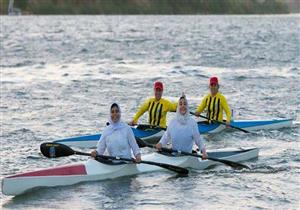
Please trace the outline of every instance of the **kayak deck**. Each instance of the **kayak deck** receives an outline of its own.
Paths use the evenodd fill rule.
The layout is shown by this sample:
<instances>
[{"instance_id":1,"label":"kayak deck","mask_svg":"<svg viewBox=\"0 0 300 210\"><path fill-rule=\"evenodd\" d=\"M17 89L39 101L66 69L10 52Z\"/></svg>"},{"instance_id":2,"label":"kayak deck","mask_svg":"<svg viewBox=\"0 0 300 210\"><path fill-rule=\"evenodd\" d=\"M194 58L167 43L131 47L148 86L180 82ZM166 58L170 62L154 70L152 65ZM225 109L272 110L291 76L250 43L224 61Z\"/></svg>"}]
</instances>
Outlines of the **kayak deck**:
<instances>
[{"instance_id":1,"label":"kayak deck","mask_svg":"<svg viewBox=\"0 0 300 210\"><path fill-rule=\"evenodd\" d=\"M96 134L92 135L87 135L62 139L54 141L55 143L59 143L64 144L70 146L86 148L95 148L101 136L101 134ZM140 129L132 127L133 132L135 136L136 137L141 139L149 143L153 144L157 143L162 136L164 132L164 130L158 128L144 129Z\"/></svg>"},{"instance_id":2,"label":"kayak deck","mask_svg":"<svg viewBox=\"0 0 300 210\"><path fill-rule=\"evenodd\" d=\"M112 165L99 162L93 159L89 159L88 161L80 163L72 164L30 172L18 174L6 177L2 181L2 192L6 195L19 195L36 188L45 187L50 187L71 185L82 182L93 181L117 178L117 177L128 176L143 173L157 171L166 171L168 170L156 166L145 164L124 164ZM189 156L168 156L157 153L152 153L143 156L143 160L165 163L195 170L203 169L221 163L208 160L202 160L198 158ZM250 148L248 149L223 149L212 151L208 151L208 155L211 157L220 158L238 162L257 158L259 152L258 148Z\"/></svg>"},{"instance_id":3,"label":"kayak deck","mask_svg":"<svg viewBox=\"0 0 300 210\"><path fill-rule=\"evenodd\" d=\"M272 120L240 120L232 121L230 125L244 129L248 131L252 131L266 129L277 129L281 128L290 127L294 124L292 119L274 119ZM63 139L57 140L53 142L64 144L70 146L86 148L95 148L102 134L95 134L93 135L88 135L82 136ZM132 128L133 132L136 137L140 138L148 143L153 144L157 143L162 136L164 132L164 130L158 128L142 129L136 128ZM226 126L216 123L212 124L208 124L202 121L203 122L198 122L198 128L201 134L210 133L218 133L224 130L227 130ZM235 129L228 129L233 131Z\"/></svg>"}]
</instances>

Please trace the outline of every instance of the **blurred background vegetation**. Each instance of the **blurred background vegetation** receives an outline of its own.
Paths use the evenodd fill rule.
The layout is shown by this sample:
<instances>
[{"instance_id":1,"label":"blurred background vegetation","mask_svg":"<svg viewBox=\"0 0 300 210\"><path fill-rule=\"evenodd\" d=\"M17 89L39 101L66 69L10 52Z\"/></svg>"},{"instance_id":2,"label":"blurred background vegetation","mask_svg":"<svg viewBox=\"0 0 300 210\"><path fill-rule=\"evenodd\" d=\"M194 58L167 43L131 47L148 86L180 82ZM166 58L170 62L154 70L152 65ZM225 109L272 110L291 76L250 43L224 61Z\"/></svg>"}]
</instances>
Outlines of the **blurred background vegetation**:
<instances>
[{"instance_id":1,"label":"blurred background vegetation","mask_svg":"<svg viewBox=\"0 0 300 210\"><path fill-rule=\"evenodd\" d=\"M14 0L14 8L19 8L23 14L268 14L293 13L299 13L299 5L300 0ZM9 0L0 0L0 14L7 14L8 10Z\"/></svg>"}]
</instances>

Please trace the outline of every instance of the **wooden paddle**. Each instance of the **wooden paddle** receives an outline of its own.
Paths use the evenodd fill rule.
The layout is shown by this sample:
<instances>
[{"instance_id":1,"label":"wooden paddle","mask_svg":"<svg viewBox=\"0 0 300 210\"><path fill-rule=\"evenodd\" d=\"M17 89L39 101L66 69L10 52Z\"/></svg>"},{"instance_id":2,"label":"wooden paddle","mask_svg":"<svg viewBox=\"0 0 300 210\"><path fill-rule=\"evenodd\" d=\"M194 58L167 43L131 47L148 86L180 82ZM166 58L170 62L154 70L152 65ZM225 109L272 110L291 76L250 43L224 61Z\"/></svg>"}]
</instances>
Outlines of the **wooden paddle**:
<instances>
[{"instance_id":1,"label":"wooden paddle","mask_svg":"<svg viewBox=\"0 0 300 210\"><path fill-rule=\"evenodd\" d=\"M48 143L43 143L40 145L40 149L43 155L49 158L66 157L66 156L75 155L91 156L91 154L73 150L73 149L63 144L56 143L50 142L46 142ZM140 163L158 166L177 173L182 175L186 175L190 172L187 169L180 167L168 164L149 161L141 161ZM110 156L101 155L97 155L97 157L106 159L115 160L121 160L129 162L134 163L134 159L125 158Z\"/></svg>"},{"instance_id":2,"label":"wooden paddle","mask_svg":"<svg viewBox=\"0 0 300 210\"><path fill-rule=\"evenodd\" d=\"M241 169L243 168L250 169L248 166L243 164L227 160L216 158L211 157L207 157L206 159L211 160L216 162L220 162L226 165L228 165L236 169ZM171 153L175 152L176 153L191 156L195 157L202 158L202 155L198 154L191 153L180 151L175 150L167 148L161 148L161 151ZM146 147L155 148L155 146L146 142L139 138L136 138L138 146L142 148L142 147Z\"/></svg>"},{"instance_id":3,"label":"wooden paddle","mask_svg":"<svg viewBox=\"0 0 300 210\"><path fill-rule=\"evenodd\" d=\"M250 133L250 132L246 130L229 124L227 124L224 122L211 119L208 118L208 117L201 115L199 116L205 119L210 120L211 120L216 123L222 124L230 127L244 132L246 133ZM189 113L196 116L194 112L191 112Z\"/></svg>"}]
</instances>

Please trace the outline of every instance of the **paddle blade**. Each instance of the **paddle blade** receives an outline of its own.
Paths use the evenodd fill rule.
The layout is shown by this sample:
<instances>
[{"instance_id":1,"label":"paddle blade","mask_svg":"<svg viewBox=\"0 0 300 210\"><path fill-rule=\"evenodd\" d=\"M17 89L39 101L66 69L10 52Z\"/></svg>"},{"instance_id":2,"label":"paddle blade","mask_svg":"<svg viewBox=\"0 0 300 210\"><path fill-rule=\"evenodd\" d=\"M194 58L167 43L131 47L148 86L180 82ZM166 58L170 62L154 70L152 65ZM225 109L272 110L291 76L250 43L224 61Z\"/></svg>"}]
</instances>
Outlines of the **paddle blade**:
<instances>
[{"instance_id":1,"label":"paddle blade","mask_svg":"<svg viewBox=\"0 0 300 210\"><path fill-rule=\"evenodd\" d=\"M151 148L155 148L155 145L151 144L148 143L141 139L137 137L135 137L138 145L140 148L148 147Z\"/></svg>"},{"instance_id":2,"label":"paddle blade","mask_svg":"<svg viewBox=\"0 0 300 210\"><path fill-rule=\"evenodd\" d=\"M75 154L73 150L69 147L65 145L57 143L47 142L48 143L43 143L40 145L40 149L43 155L49 158L53 158L69 156Z\"/></svg>"},{"instance_id":3,"label":"paddle blade","mask_svg":"<svg viewBox=\"0 0 300 210\"><path fill-rule=\"evenodd\" d=\"M142 148L147 147L146 143L141 139L137 137L135 137L136 139L136 141L139 147Z\"/></svg>"}]
</instances>

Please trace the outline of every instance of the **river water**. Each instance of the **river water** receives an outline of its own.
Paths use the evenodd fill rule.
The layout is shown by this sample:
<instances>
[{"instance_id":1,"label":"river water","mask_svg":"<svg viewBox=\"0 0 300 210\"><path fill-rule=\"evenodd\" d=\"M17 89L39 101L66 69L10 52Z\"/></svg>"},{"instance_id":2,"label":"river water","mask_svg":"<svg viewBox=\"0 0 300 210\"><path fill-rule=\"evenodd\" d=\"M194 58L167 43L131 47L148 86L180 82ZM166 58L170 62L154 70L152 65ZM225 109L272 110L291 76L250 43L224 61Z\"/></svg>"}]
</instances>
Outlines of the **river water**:
<instances>
[{"instance_id":1,"label":"river water","mask_svg":"<svg viewBox=\"0 0 300 210\"><path fill-rule=\"evenodd\" d=\"M236 119L264 119L290 117L299 122L300 114L299 81L300 77L300 61L299 15L269 16L254 16L25 16L13 17L1 16L1 108L1 178L15 173L87 160L85 156L73 156L51 160L42 157L39 151L39 145L43 142L65 137L97 133L103 129L108 117L108 107L111 102L118 102L122 108L122 117L124 121L129 121L141 103L152 94L152 85L155 80L162 80L165 84L164 96L175 101L184 91L189 99L190 110L194 110L208 91L208 78L213 75L218 76L221 84L220 90L226 97ZM240 147L252 146L260 148L259 159L246 162L253 170L237 171L223 165L196 173L192 173L187 177L176 177L173 173L160 172L65 187L42 189L16 197L6 196L1 193L2 209L220 209L299 209L300 177L300 127L269 131L259 131L249 134L241 132L225 132L215 135L205 136L207 148ZM146 122L146 115L141 118L139 122ZM169 114L168 119L172 118L175 114Z\"/></svg>"}]
</instances>

